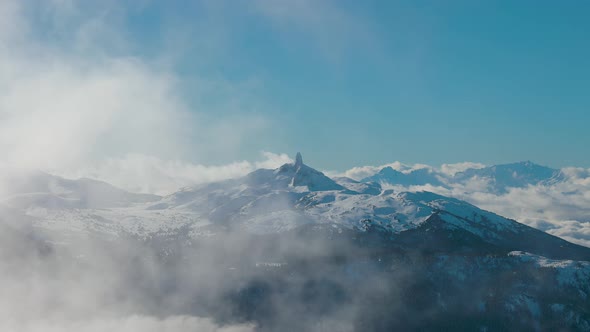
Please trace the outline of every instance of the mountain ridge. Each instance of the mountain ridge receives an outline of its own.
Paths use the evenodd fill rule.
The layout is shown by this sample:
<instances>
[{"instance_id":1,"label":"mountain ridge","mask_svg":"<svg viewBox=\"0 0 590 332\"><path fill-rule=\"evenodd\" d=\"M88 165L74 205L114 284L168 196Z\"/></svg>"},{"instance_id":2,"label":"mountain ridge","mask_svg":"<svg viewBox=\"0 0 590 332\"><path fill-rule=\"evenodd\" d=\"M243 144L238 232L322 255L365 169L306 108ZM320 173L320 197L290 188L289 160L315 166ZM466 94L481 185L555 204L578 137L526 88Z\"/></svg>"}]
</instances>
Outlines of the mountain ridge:
<instances>
[{"instance_id":1,"label":"mountain ridge","mask_svg":"<svg viewBox=\"0 0 590 332\"><path fill-rule=\"evenodd\" d=\"M374 182L365 183L346 178L332 178L304 164L299 154L294 161L273 169L260 169L239 178L185 188L154 201L107 208L80 207L55 209L8 208L0 217L10 219L11 223L1 223L0 239L16 241L18 250L57 259L77 268L93 267L93 271L104 271L103 264L124 265L132 283L141 285L139 301L166 305L178 303L178 310L210 315L222 323L254 323L257 331L313 331L322 319L346 323L350 331L435 330L534 330L540 326L553 330L589 330L590 249L571 243L457 199L429 192L406 192L385 188ZM301 313L306 319L293 319L293 312ZM206 298L206 304L194 300ZM286 308L286 314L276 308Z\"/></svg>"},{"instance_id":2,"label":"mountain ridge","mask_svg":"<svg viewBox=\"0 0 590 332\"><path fill-rule=\"evenodd\" d=\"M0 200L9 205L22 207L33 206L56 209L65 208L108 208L128 206L134 204L145 203L161 199L158 195L134 193L121 189L103 181L88 178L68 179L40 171L10 171L3 173L0 179L0 184L3 189L0 193Z\"/></svg>"},{"instance_id":3,"label":"mountain ridge","mask_svg":"<svg viewBox=\"0 0 590 332\"><path fill-rule=\"evenodd\" d=\"M200 213L202 217L214 223L220 221L230 225L237 225L251 231L264 233L285 231L308 224L321 224L329 221L347 229L363 229L365 220L369 220L375 225L394 234L417 228L435 214L442 212L461 217L446 222L479 236L485 241L490 242L495 237L507 236L512 240L504 242L516 241L510 233L526 233L542 242L543 239L561 247L562 243L557 238L514 221L480 209L464 201L428 192L397 192L393 190L385 190L375 183L365 183L346 178L330 179L321 173L304 164L299 154L294 163L285 164L274 170L257 170L242 178L193 188L164 198L162 208L174 210L188 210ZM529 243L525 250L537 251L539 247ZM576 256L590 259L589 251L583 255ZM568 255L557 254L552 257L564 257ZM582 251L586 251L583 246L578 248ZM312 173L312 177L302 176Z\"/></svg>"}]
</instances>

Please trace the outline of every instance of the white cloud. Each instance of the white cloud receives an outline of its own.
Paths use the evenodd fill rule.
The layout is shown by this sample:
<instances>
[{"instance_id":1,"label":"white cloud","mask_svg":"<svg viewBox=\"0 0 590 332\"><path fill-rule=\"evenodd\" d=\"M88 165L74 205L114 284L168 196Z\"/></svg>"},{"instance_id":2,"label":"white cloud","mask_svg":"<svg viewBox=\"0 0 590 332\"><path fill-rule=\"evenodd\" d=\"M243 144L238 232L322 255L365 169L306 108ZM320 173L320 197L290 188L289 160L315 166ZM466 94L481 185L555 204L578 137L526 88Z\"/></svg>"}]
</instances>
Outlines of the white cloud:
<instances>
[{"instance_id":1,"label":"white cloud","mask_svg":"<svg viewBox=\"0 0 590 332\"><path fill-rule=\"evenodd\" d=\"M271 169L278 167L284 164L294 162L287 154L276 154L271 152L263 151L262 154L265 159L261 161L256 162L255 165L256 169L260 168Z\"/></svg>"},{"instance_id":2,"label":"white cloud","mask_svg":"<svg viewBox=\"0 0 590 332\"><path fill-rule=\"evenodd\" d=\"M325 172L331 176L343 176L358 180L371 176L379 172L382 168L387 167L391 167L396 170L402 171L408 168L408 166L396 161L392 163L379 166L362 166L354 167L350 169L343 172Z\"/></svg>"},{"instance_id":3,"label":"white cloud","mask_svg":"<svg viewBox=\"0 0 590 332\"><path fill-rule=\"evenodd\" d=\"M177 132L182 130L182 122L176 122L189 114L172 91L172 82L166 75L153 72L136 60L130 59L108 60L94 68L87 68L83 65L49 60L43 63L33 60L15 64L13 68L19 68L21 76L9 80L5 75L2 84L9 87L0 93L0 110L3 120L0 125L0 146L6 158L14 163L30 167L57 168L87 160L103 153L139 150L147 146L156 151L175 151L179 145ZM31 71L32 66L40 67Z\"/></svg>"},{"instance_id":4,"label":"white cloud","mask_svg":"<svg viewBox=\"0 0 590 332\"><path fill-rule=\"evenodd\" d=\"M463 163L445 164L441 165L439 169L440 172L448 176L453 176L457 173L462 172L468 169L475 169L484 168L486 165L480 163L468 162L461 162Z\"/></svg>"},{"instance_id":5,"label":"white cloud","mask_svg":"<svg viewBox=\"0 0 590 332\"><path fill-rule=\"evenodd\" d=\"M179 160L165 160L157 157L140 154L129 154L121 158L110 158L87 168L79 168L60 174L66 177L74 178L87 177L102 180L127 190L135 192L150 193L163 195L172 193L182 187L239 177L259 168L276 168L293 160L285 154L277 154L269 152L262 152L260 160L252 162L248 161L238 161L223 165L213 166L192 163Z\"/></svg>"},{"instance_id":6,"label":"white cloud","mask_svg":"<svg viewBox=\"0 0 590 332\"><path fill-rule=\"evenodd\" d=\"M402 173L409 173L416 170L428 168L432 172L438 172L440 175L448 177L470 168L482 168L486 166L479 163L467 162L451 164L444 164L437 168L426 164L415 164L409 165L397 161L377 166L370 166L370 165L354 167L343 172L326 172L333 176L343 176L358 180L371 176L377 173L385 167L390 167Z\"/></svg>"},{"instance_id":7,"label":"white cloud","mask_svg":"<svg viewBox=\"0 0 590 332\"><path fill-rule=\"evenodd\" d=\"M55 1L34 3L4 0L0 2L0 144L4 163L18 167L39 168L53 172L84 166L91 162L101 163L105 160L121 158L130 153L156 156L163 159L185 159L205 161L204 155L228 156L240 149L244 138L268 127L268 120L260 116L240 116L231 111L251 104L247 93L235 94L236 88L224 80L194 78L194 100L214 89L219 102L213 107L226 110L223 116L205 116L203 110L206 106L197 102L189 107L180 91L182 83L173 70L157 61L134 56L132 42L126 39L121 10L116 1L107 1L84 6L74 1ZM165 58L166 53L157 56Z\"/></svg>"},{"instance_id":8,"label":"white cloud","mask_svg":"<svg viewBox=\"0 0 590 332\"><path fill-rule=\"evenodd\" d=\"M590 222L583 222L572 220L566 220L562 221L556 221L550 222L552 228L546 229L546 232L564 239L571 242L590 247Z\"/></svg>"}]
</instances>

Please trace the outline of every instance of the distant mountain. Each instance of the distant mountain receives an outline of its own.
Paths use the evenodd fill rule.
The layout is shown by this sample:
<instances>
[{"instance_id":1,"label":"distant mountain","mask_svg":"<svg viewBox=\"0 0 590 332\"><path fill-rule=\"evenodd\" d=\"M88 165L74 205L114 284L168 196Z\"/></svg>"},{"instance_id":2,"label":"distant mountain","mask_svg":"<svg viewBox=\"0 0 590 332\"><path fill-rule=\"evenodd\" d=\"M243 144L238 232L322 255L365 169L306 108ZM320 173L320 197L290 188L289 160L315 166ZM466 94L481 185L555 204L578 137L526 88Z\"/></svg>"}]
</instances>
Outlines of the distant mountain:
<instances>
[{"instance_id":1,"label":"distant mountain","mask_svg":"<svg viewBox=\"0 0 590 332\"><path fill-rule=\"evenodd\" d=\"M508 188L521 188L530 185L551 184L563 181L565 177L560 170L554 169L536 164L529 161L517 163L498 165L477 169L471 169L458 173L454 176L453 181L462 182L475 178L489 181L489 185L492 191L501 193L506 192Z\"/></svg>"},{"instance_id":2,"label":"distant mountain","mask_svg":"<svg viewBox=\"0 0 590 332\"><path fill-rule=\"evenodd\" d=\"M535 164L529 161L516 163L497 165L481 168L473 168L457 173L453 177L430 168L425 168L401 172L389 167L384 167L378 173L360 180L363 182L375 182L387 185L398 185L407 187L428 185L437 186L448 188L458 184L465 184L470 181L475 180L487 182L489 192L501 194L507 192L509 188L521 188L531 185L549 185L561 182L566 179L565 175L559 170Z\"/></svg>"},{"instance_id":3,"label":"distant mountain","mask_svg":"<svg viewBox=\"0 0 590 332\"><path fill-rule=\"evenodd\" d=\"M419 185L425 185L429 184L435 186L444 186L443 182L439 179L443 176L427 168L418 169L407 172L402 172L395 170L391 167L385 167L376 174L365 178L360 181L365 182L373 182L394 185L408 186Z\"/></svg>"},{"instance_id":4,"label":"distant mountain","mask_svg":"<svg viewBox=\"0 0 590 332\"><path fill-rule=\"evenodd\" d=\"M6 205L19 208L38 207L53 209L86 208L109 208L129 206L133 204L151 202L161 199L155 195L132 193L115 187L105 182L85 178L72 180L52 175L39 171L14 171L4 172L0 177L0 201Z\"/></svg>"}]
</instances>

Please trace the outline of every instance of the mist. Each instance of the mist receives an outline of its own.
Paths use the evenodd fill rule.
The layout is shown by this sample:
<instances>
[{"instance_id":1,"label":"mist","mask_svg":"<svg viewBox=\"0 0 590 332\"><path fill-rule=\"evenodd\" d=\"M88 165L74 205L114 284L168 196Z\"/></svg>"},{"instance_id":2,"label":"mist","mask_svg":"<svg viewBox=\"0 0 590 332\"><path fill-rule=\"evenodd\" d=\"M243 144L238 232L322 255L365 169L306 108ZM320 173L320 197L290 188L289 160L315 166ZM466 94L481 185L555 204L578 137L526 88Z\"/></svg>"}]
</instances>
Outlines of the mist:
<instances>
[{"instance_id":1,"label":"mist","mask_svg":"<svg viewBox=\"0 0 590 332\"><path fill-rule=\"evenodd\" d=\"M125 237L101 238L93 234L64 238L63 234L49 234L30 226L30 220L14 211L2 210L1 262L0 267L2 287L0 306L1 328L6 331L101 331L108 328L117 331L296 331L304 329L310 331L353 331L355 318L361 310L352 295L368 292L392 291L392 280L386 280L370 262L358 268L354 276L343 276L340 264L334 264L334 257L345 257L355 252L354 245L344 240L333 239L337 244L326 242L326 238L311 239L305 234L292 234L288 236L254 236L230 227L219 227L211 239L192 239L181 233L154 235L149 238ZM366 281L353 291L349 287L362 277Z\"/></svg>"},{"instance_id":2,"label":"mist","mask_svg":"<svg viewBox=\"0 0 590 332\"><path fill-rule=\"evenodd\" d=\"M244 117L230 115L221 119L207 119L198 111L190 110L181 93L178 77L163 60L169 56L165 52L149 58L135 56L132 41L126 37L124 23L118 17L118 6L112 2L88 5L67 1L6 1L0 1L0 141L1 194L4 198L19 191L18 187L36 185L29 180L44 171L74 177L92 177L111 181L122 187L140 192L170 193L182 186L243 175L254 168L254 163L244 162L207 172L206 166L192 166L212 150L227 157L234 153L242 136L263 127L265 121L255 116ZM9 207L4 201L0 206L0 330L5 331L252 331L252 323L219 324L205 312L194 312L181 307L187 303L205 301L191 296L215 283L222 274L209 276L212 262L195 263L186 271L162 260L163 250L139 239L128 239L83 232L53 232L34 226L31 211ZM85 199L89 206L98 206L112 198L105 192ZM196 278L183 289L166 290L177 275L186 280ZM172 179L167 177L161 169L171 170L181 178ZM177 160L189 153L198 158L182 163ZM220 142L216 145L195 143L203 139ZM67 199L48 204L50 208L60 204L69 204ZM211 88L202 84L198 94ZM228 97L228 106L237 99Z\"/></svg>"},{"instance_id":3,"label":"mist","mask_svg":"<svg viewBox=\"0 0 590 332\"><path fill-rule=\"evenodd\" d=\"M547 189L528 187L493 196L476 181L457 188L424 186L392 189L347 179L334 179L279 151L269 151L267 142L281 140L289 125L268 116L274 105L254 92L264 82L258 77L225 78L220 57L235 58L220 12L234 3L204 1L209 20L195 36L174 24L152 51L141 49L126 21L128 16L141 12L150 1L121 6L118 1L85 2L72 1L0 0L0 330L12 332L185 331L238 332L303 331L482 330L584 328L590 323L588 304L590 269L588 250L457 200L422 192L426 190L467 200L569 240L588 245L588 170L569 169L572 181ZM281 31L297 31L303 39L310 39L321 59L337 67L349 51L360 45L379 53L373 25L331 2L254 1L246 13ZM379 171L379 167L368 166L326 174L361 178ZM448 176L483 164L469 162L440 166L440 171ZM191 78L178 70L179 58L190 57ZM398 162L388 165L400 170L425 169L427 165L406 166ZM421 193L411 197L399 192Z\"/></svg>"}]
</instances>

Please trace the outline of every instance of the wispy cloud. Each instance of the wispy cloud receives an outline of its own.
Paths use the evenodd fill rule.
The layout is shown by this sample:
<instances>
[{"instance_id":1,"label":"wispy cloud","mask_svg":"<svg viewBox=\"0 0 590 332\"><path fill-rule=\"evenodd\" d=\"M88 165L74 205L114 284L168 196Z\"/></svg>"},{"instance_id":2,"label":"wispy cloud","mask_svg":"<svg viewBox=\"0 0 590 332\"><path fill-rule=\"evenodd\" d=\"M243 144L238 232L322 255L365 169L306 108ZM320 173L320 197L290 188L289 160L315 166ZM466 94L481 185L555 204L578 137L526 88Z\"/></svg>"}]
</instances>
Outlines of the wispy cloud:
<instances>
[{"instance_id":1,"label":"wispy cloud","mask_svg":"<svg viewBox=\"0 0 590 332\"><path fill-rule=\"evenodd\" d=\"M365 49L374 53L379 50L379 37L376 31L371 25L371 21L363 17L357 12L348 10L337 1L325 0L316 1L310 0L289 1L285 0L256 0L252 1L254 12L268 19L283 33L289 35L302 34L329 59L338 61L343 58L345 54L354 50Z\"/></svg>"},{"instance_id":2,"label":"wispy cloud","mask_svg":"<svg viewBox=\"0 0 590 332\"><path fill-rule=\"evenodd\" d=\"M367 165L354 167L343 172L327 171L327 174L334 176L343 176L358 180L374 175L384 168L389 167L403 173L409 173L416 170L423 169L428 169L435 172L441 173L441 175L450 176L470 168L482 168L486 166L480 163L468 162L449 164L444 164L439 167L435 167L424 164L406 164L396 161L391 163L375 166Z\"/></svg>"},{"instance_id":3,"label":"wispy cloud","mask_svg":"<svg viewBox=\"0 0 590 332\"><path fill-rule=\"evenodd\" d=\"M121 158L110 158L88 168L79 168L60 174L72 178L87 177L102 180L133 192L150 193L162 195L170 194L182 187L239 177L260 168L276 168L293 160L287 155L268 152L262 152L259 161L238 161L216 166L199 164L178 160L165 160L158 157L141 154L129 154Z\"/></svg>"},{"instance_id":4,"label":"wispy cloud","mask_svg":"<svg viewBox=\"0 0 590 332\"><path fill-rule=\"evenodd\" d=\"M231 110L249 103L228 81L208 78L196 78L192 95L196 102L188 104L182 92L182 81L171 68L155 59L137 57L133 51L133 42L125 37L124 9L116 1L90 5L92 11L76 1L56 1L33 3L7 0L0 3L0 87L0 145L5 163L24 167L48 169L57 172L110 158L120 158L129 153L152 155L167 159L184 158L202 161L204 153L231 154L240 149L244 137L260 131L268 125L268 120L261 116L239 115ZM199 102L201 94L208 94L215 90L218 102L212 108L227 110L223 115L209 116L204 111L208 104ZM167 57L164 50L157 57Z\"/></svg>"},{"instance_id":5,"label":"wispy cloud","mask_svg":"<svg viewBox=\"0 0 590 332\"><path fill-rule=\"evenodd\" d=\"M468 169L475 169L484 168L485 166L484 164L472 162L461 162L463 163L442 164L438 170L442 173L448 176L453 176L457 173L462 172Z\"/></svg>"}]
</instances>

